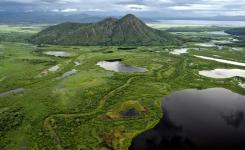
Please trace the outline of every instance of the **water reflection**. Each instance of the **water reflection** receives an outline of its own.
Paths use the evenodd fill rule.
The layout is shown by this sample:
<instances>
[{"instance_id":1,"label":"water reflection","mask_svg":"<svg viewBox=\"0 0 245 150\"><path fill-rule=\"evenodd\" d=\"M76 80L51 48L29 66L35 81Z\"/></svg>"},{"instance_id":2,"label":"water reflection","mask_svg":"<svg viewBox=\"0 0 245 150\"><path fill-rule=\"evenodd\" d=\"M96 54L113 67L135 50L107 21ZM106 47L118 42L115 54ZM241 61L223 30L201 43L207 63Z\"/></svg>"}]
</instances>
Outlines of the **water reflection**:
<instances>
[{"instance_id":1,"label":"water reflection","mask_svg":"<svg viewBox=\"0 0 245 150\"><path fill-rule=\"evenodd\" d=\"M77 73L77 70L75 69L73 69L69 71L64 73L62 76L62 78L64 78L68 77Z\"/></svg>"},{"instance_id":2,"label":"water reflection","mask_svg":"<svg viewBox=\"0 0 245 150\"><path fill-rule=\"evenodd\" d=\"M72 55L70 53L62 51L48 51L43 53L50 56L61 57L69 57Z\"/></svg>"},{"instance_id":3,"label":"water reflection","mask_svg":"<svg viewBox=\"0 0 245 150\"><path fill-rule=\"evenodd\" d=\"M238 76L241 77L245 77L245 70L239 69L217 69L213 70L209 70L199 71L199 74L206 77L215 78L230 78Z\"/></svg>"},{"instance_id":4,"label":"water reflection","mask_svg":"<svg viewBox=\"0 0 245 150\"><path fill-rule=\"evenodd\" d=\"M169 96L162 102L162 106L164 113L164 115L160 122L153 128L135 137L130 147L130 150L187 150L222 150L226 149L243 150L245 149L245 123L244 119L245 103L245 96L243 96L222 88L212 88L214 89L200 90L186 90L175 93Z\"/></svg>"},{"instance_id":5,"label":"water reflection","mask_svg":"<svg viewBox=\"0 0 245 150\"><path fill-rule=\"evenodd\" d=\"M228 36L230 34L223 32L225 31L213 31L211 32L206 32L206 33L214 35L221 35L226 36L227 35Z\"/></svg>"},{"instance_id":6,"label":"water reflection","mask_svg":"<svg viewBox=\"0 0 245 150\"><path fill-rule=\"evenodd\" d=\"M116 60L108 60L106 61L101 61L97 63L97 65L105 69L110 71L121 72L143 72L148 71L145 68L132 66L126 65L121 63L120 61Z\"/></svg>"},{"instance_id":7,"label":"water reflection","mask_svg":"<svg viewBox=\"0 0 245 150\"><path fill-rule=\"evenodd\" d=\"M171 54L178 55L182 54L187 53L188 49L189 48L183 48L179 49L175 49L174 51L170 52Z\"/></svg>"}]
</instances>

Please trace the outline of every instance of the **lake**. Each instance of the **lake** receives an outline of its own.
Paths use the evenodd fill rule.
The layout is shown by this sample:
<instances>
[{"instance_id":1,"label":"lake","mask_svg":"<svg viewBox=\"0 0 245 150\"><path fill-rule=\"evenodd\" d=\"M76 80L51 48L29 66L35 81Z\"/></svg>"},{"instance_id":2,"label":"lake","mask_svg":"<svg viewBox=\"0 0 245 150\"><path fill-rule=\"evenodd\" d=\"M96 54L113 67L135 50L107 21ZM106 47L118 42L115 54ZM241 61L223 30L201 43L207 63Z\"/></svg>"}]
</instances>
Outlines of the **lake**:
<instances>
[{"instance_id":1,"label":"lake","mask_svg":"<svg viewBox=\"0 0 245 150\"><path fill-rule=\"evenodd\" d=\"M176 49L169 53L176 55L184 54L187 53L188 49L189 48L179 48L181 49Z\"/></svg>"},{"instance_id":2,"label":"lake","mask_svg":"<svg viewBox=\"0 0 245 150\"><path fill-rule=\"evenodd\" d=\"M206 33L214 35L218 35L227 36L231 34L226 33L223 31L214 31L210 32L204 32Z\"/></svg>"},{"instance_id":3,"label":"lake","mask_svg":"<svg viewBox=\"0 0 245 150\"><path fill-rule=\"evenodd\" d=\"M65 72L62 76L62 78L64 78L68 77L77 73L77 70L76 69L72 69L72 70Z\"/></svg>"},{"instance_id":4,"label":"lake","mask_svg":"<svg viewBox=\"0 0 245 150\"><path fill-rule=\"evenodd\" d=\"M48 71L53 72L59 71L58 70L60 67L60 65L56 65L54 66L49 68Z\"/></svg>"},{"instance_id":5,"label":"lake","mask_svg":"<svg viewBox=\"0 0 245 150\"><path fill-rule=\"evenodd\" d=\"M245 26L245 21L222 21L206 20L158 20L158 22L162 24L173 25L189 25L194 26L192 25L208 26L219 26L226 27L226 26L230 27L230 26L234 27L238 27Z\"/></svg>"},{"instance_id":6,"label":"lake","mask_svg":"<svg viewBox=\"0 0 245 150\"><path fill-rule=\"evenodd\" d=\"M116 60L115 61L111 60L106 60L108 61L101 61L97 63L97 65L105 69L106 70L118 72L144 72L148 70L142 67L138 67L126 65L121 63L120 61Z\"/></svg>"},{"instance_id":7,"label":"lake","mask_svg":"<svg viewBox=\"0 0 245 150\"><path fill-rule=\"evenodd\" d=\"M244 77L245 79L245 70L237 69L216 69L214 70L209 70L199 71L199 73L200 75L212 78L228 78L237 77L235 76Z\"/></svg>"},{"instance_id":8,"label":"lake","mask_svg":"<svg viewBox=\"0 0 245 150\"><path fill-rule=\"evenodd\" d=\"M239 86L243 88L245 88L245 83L239 82Z\"/></svg>"},{"instance_id":9,"label":"lake","mask_svg":"<svg viewBox=\"0 0 245 150\"><path fill-rule=\"evenodd\" d=\"M212 40L208 42L202 43L198 43L194 44L197 46L206 47L220 47L220 45L232 44L233 42L232 43L233 39L229 39L231 40Z\"/></svg>"},{"instance_id":10,"label":"lake","mask_svg":"<svg viewBox=\"0 0 245 150\"><path fill-rule=\"evenodd\" d=\"M204 56L194 55L195 57L203 59L216 61L222 63L235 65L240 66L245 66L245 63L233 61L221 59L209 57Z\"/></svg>"},{"instance_id":11,"label":"lake","mask_svg":"<svg viewBox=\"0 0 245 150\"><path fill-rule=\"evenodd\" d=\"M171 95L166 97L162 102L163 116L159 123L153 128L135 137L129 149L132 150L174 150L221 150L227 149L234 150L245 150L245 96L240 95L223 88L211 88L213 89L199 90L195 90L193 89L176 92Z\"/></svg>"},{"instance_id":12,"label":"lake","mask_svg":"<svg viewBox=\"0 0 245 150\"><path fill-rule=\"evenodd\" d=\"M43 53L50 56L61 57L69 57L72 55L70 53L62 51L48 51Z\"/></svg>"}]
</instances>

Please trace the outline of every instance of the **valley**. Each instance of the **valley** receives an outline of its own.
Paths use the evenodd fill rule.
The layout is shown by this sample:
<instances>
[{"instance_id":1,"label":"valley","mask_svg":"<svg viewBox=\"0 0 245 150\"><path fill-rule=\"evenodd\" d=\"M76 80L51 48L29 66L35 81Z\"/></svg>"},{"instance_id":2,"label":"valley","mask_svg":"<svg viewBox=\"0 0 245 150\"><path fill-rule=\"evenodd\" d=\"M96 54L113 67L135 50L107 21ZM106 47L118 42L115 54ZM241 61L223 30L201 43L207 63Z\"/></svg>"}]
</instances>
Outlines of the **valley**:
<instances>
[{"instance_id":1,"label":"valley","mask_svg":"<svg viewBox=\"0 0 245 150\"><path fill-rule=\"evenodd\" d=\"M102 46L58 45L47 43L31 44L26 37L31 37L45 27L36 28L29 28L19 33L17 37L3 38L0 43L0 144L2 149L99 149L104 150L109 149L124 150L129 148L134 138L140 134L156 126L164 115L161 105L163 100L174 92L188 89L205 90L211 88L222 88L231 91L244 98L245 92L244 86L245 80L244 76L245 50L241 41L232 41L237 38L229 34L214 34L204 26L194 27L195 31L187 32L180 31L167 33L174 37L178 36L183 40L182 44L174 42L164 45L147 45L143 46L131 45L107 46L102 43ZM216 69L236 69L237 73L231 75L224 73L225 78L208 77L198 72ZM211 46L200 45L214 40ZM216 27L215 31L223 31L224 27ZM3 26L11 31L17 29ZM197 28L203 32L196 32ZM227 60L225 62L213 60ZM1 35L5 37L2 30ZM238 51L233 48L240 48Z\"/></svg>"}]
</instances>

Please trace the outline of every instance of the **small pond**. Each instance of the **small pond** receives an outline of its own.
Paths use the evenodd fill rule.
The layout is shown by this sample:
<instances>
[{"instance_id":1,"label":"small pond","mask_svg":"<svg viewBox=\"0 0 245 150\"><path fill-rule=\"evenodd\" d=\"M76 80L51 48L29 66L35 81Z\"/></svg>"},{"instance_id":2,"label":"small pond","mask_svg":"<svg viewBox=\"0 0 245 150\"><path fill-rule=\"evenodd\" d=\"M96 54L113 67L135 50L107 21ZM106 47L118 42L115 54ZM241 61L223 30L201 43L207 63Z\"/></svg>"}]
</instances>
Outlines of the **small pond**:
<instances>
[{"instance_id":1,"label":"small pond","mask_svg":"<svg viewBox=\"0 0 245 150\"><path fill-rule=\"evenodd\" d=\"M78 66L82 64L78 61L76 61L74 62L75 66Z\"/></svg>"},{"instance_id":2,"label":"small pond","mask_svg":"<svg viewBox=\"0 0 245 150\"><path fill-rule=\"evenodd\" d=\"M245 88L245 83L240 82L239 85L240 87Z\"/></svg>"},{"instance_id":3,"label":"small pond","mask_svg":"<svg viewBox=\"0 0 245 150\"><path fill-rule=\"evenodd\" d=\"M62 78L64 78L68 77L77 73L77 70L75 69L73 69L69 71L64 73L62 76Z\"/></svg>"},{"instance_id":4,"label":"small pond","mask_svg":"<svg viewBox=\"0 0 245 150\"><path fill-rule=\"evenodd\" d=\"M48 71L53 72L59 71L58 70L60 67L60 65L56 65L54 66L49 68Z\"/></svg>"},{"instance_id":5,"label":"small pond","mask_svg":"<svg viewBox=\"0 0 245 150\"><path fill-rule=\"evenodd\" d=\"M173 93L173 94L165 98L162 102L163 116L159 123L153 128L135 137L129 149L132 150L205 150L222 150L226 149L231 150L245 150L245 96L243 96L222 88L211 88L213 89L199 90L185 90Z\"/></svg>"},{"instance_id":6,"label":"small pond","mask_svg":"<svg viewBox=\"0 0 245 150\"><path fill-rule=\"evenodd\" d=\"M209 42L205 43L199 43L195 44L195 45L203 47L213 47L217 46L213 43Z\"/></svg>"},{"instance_id":7,"label":"small pond","mask_svg":"<svg viewBox=\"0 0 245 150\"><path fill-rule=\"evenodd\" d=\"M243 49L244 48L234 47L233 46L232 50L237 51L242 51Z\"/></svg>"},{"instance_id":8,"label":"small pond","mask_svg":"<svg viewBox=\"0 0 245 150\"><path fill-rule=\"evenodd\" d=\"M175 51L170 52L171 54L178 55L182 54L187 53L188 49L189 48L182 48L178 49L173 50Z\"/></svg>"},{"instance_id":9,"label":"small pond","mask_svg":"<svg viewBox=\"0 0 245 150\"><path fill-rule=\"evenodd\" d=\"M142 67L138 67L126 65L121 63L120 60L108 60L106 61L101 61L97 63L97 65L105 69L106 70L118 72L144 72L148 70Z\"/></svg>"},{"instance_id":10,"label":"small pond","mask_svg":"<svg viewBox=\"0 0 245 150\"><path fill-rule=\"evenodd\" d=\"M237 77L235 76L244 77L245 79L245 70L237 69L216 69L214 70L209 70L199 71L199 73L200 75L212 78L228 78Z\"/></svg>"},{"instance_id":11,"label":"small pond","mask_svg":"<svg viewBox=\"0 0 245 150\"><path fill-rule=\"evenodd\" d=\"M72 56L72 54L67 52L61 51L48 51L43 53L50 56L61 57L68 57Z\"/></svg>"}]
</instances>

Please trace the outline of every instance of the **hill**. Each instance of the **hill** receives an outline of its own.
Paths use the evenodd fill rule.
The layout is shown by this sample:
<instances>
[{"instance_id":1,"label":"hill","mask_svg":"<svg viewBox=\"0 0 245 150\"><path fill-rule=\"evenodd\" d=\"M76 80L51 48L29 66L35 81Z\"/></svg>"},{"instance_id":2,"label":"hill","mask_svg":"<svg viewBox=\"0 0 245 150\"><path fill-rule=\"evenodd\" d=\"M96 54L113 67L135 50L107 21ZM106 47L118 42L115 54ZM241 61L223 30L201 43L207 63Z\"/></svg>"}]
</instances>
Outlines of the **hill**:
<instances>
[{"instance_id":1,"label":"hill","mask_svg":"<svg viewBox=\"0 0 245 150\"><path fill-rule=\"evenodd\" d=\"M85 24L81 23L63 23L58 25L52 26L42 31L33 37L30 41L35 44L46 44L69 45L160 45L177 44L181 41L176 37L164 31L154 29L149 27L143 22L139 19L133 15L129 14L120 19L108 18L99 22L95 23L89 23Z\"/></svg>"}]
</instances>

